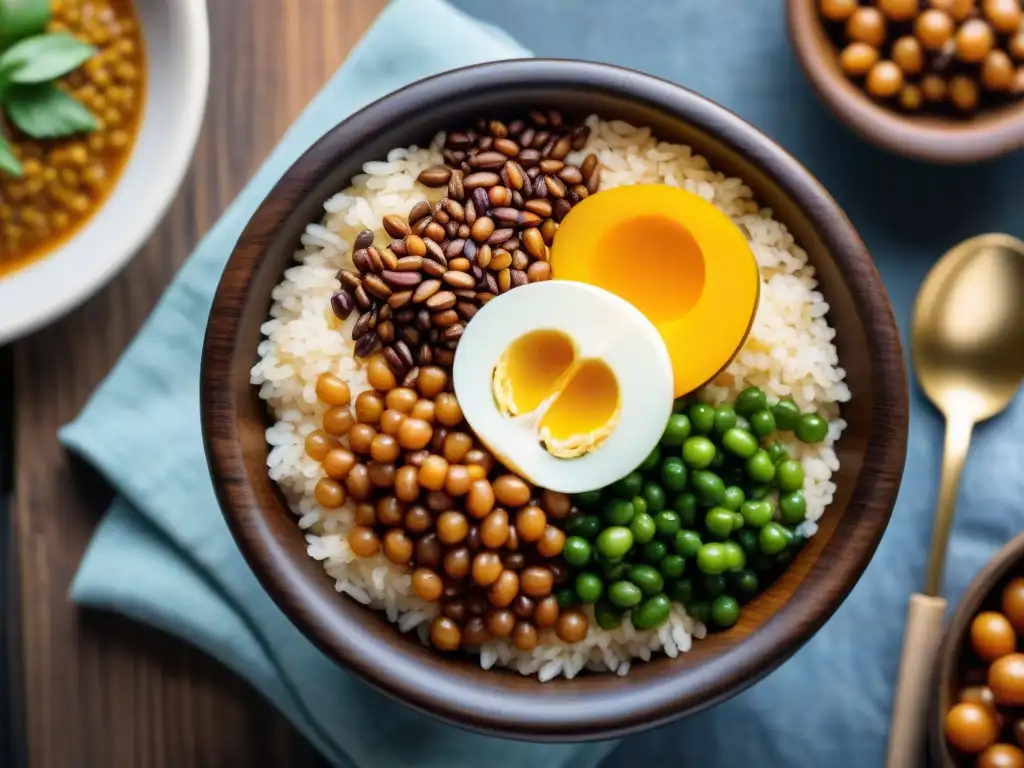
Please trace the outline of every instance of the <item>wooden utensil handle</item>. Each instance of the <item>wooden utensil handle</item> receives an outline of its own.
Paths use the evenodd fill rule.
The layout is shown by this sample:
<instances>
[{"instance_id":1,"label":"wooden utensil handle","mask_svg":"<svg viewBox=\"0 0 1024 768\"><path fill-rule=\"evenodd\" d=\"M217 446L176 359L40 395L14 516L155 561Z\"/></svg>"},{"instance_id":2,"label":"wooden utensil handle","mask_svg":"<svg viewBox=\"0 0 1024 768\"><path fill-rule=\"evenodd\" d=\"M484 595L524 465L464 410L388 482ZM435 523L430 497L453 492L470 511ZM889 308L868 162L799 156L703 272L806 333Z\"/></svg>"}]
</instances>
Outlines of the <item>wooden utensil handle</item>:
<instances>
[{"instance_id":1,"label":"wooden utensil handle","mask_svg":"<svg viewBox=\"0 0 1024 768\"><path fill-rule=\"evenodd\" d=\"M898 681L895 693L886 764L887 768L917 768L922 765L921 755L928 705L932 692L932 680L938 648L941 641L943 624L947 603L945 598L915 594L910 600L901 655Z\"/></svg>"}]
</instances>

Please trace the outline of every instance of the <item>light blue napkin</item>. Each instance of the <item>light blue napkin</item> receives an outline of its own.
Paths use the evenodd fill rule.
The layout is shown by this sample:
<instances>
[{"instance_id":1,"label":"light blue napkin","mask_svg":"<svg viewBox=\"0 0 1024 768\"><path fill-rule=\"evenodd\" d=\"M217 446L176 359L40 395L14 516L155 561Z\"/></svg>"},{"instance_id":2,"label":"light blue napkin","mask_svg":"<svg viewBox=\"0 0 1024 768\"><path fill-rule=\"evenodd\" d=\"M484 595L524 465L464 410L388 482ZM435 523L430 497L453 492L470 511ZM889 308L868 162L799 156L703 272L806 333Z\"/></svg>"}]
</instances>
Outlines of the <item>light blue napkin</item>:
<instances>
[{"instance_id":1,"label":"light blue napkin","mask_svg":"<svg viewBox=\"0 0 1024 768\"><path fill-rule=\"evenodd\" d=\"M222 518L208 478L200 432L198 390L200 355L207 314L223 266L248 218L286 168L327 129L367 103L414 80L443 70L492 59L530 55L500 31L477 23L438 0L400 0L388 6L344 66L304 112L241 195L199 245L139 335L77 419L62 431L61 440L105 475L119 494L99 527L72 586L72 598L80 604L114 610L181 637L214 656L247 679L278 708L336 765L384 768L404 766L590 768L614 745L539 745L482 737L439 723L391 701L333 665L296 630L265 594L238 552ZM436 37L421 34L424 18L459 44L435 44ZM160 451L153 451L153 436L159 436Z\"/></svg>"}]
</instances>

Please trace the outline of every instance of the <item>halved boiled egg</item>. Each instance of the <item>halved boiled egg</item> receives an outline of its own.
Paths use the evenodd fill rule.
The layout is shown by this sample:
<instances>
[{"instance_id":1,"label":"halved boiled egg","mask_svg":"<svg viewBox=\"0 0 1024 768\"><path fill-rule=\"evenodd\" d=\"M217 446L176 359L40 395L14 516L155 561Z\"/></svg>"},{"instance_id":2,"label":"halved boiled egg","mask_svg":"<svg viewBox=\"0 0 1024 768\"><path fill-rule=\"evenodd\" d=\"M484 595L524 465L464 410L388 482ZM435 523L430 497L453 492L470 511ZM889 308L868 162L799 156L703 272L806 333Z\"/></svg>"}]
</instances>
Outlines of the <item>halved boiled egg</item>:
<instances>
[{"instance_id":1,"label":"halved boiled egg","mask_svg":"<svg viewBox=\"0 0 1024 768\"><path fill-rule=\"evenodd\" d=\"M476 314L459 341L453 368L453 385L465 418L476 434L497 459L535 485L567 494L603 487L631 472L657 446L671 412L673 397L672 362L656 327L629 302L603 289L581 283L557 280L524 285L491 300Z\"/></svg>"}]
</instances>

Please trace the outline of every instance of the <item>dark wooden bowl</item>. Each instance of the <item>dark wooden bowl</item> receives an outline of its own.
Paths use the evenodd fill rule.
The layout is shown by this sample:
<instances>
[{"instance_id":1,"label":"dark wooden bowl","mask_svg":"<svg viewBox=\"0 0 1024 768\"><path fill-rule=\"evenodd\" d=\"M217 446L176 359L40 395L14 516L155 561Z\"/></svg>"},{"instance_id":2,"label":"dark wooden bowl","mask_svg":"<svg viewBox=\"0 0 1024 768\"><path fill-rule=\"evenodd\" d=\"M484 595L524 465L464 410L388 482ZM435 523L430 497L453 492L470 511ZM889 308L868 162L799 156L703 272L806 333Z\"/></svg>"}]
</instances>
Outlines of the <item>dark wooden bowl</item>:
<instances>
[{"instance_id":1,"label":"dark wooden bowl","mask_svg":"<svg viewBox=\"0 0 1024 768\"><path fill-rule=\"evenodd\" d=\"M971 582L963 593L949 622L940 647L935 678L936 692L932 714L929 720L929 746L934 765L944 768L973 768L974 757L962 755L948 745L944 736L944 715L954 704L965 673L973 657L969 637L970 624L977 613L983 610L1000 610L1001 591L1012 578L1024 575L1024 534L1020 534L1000 549Z\"/></svg>"},{"instance_id":2,"label":"dark wooden bowl","mask_svg":"<svg viewBox=\"0 0 1024 768\"><path fill-rule=\"evenodd\" d=\"M903 114L872 99L842 72L838 59L838 50L821 21L817 9L817 0L787 0L788 31L797 57L818 96L838 118L863 138L893 153L931 162L945 164L962 164L980 161L1008 153L1024 146L1024 101L980 112L975 116L963 119Z\"/></svg>"},{"instance_id":3,"label":"dark wooden bowl","mask_svg":"<svg viewBox=\"0 0 1024 768\"><path fill-rule=\"evenodd\" d=\"M839 606L868 563L888 523L904 464L908 418L907 381L899 337L887 296L867 251L837 204L798 162L758 131L728 111L676 85L632 71L595 63L524 59L465 68L420 81L373 104L330 130L286 173L251 219L228 263L214 301L203 353L202 421L213 482L230 528L259 579L285 613L331 658L404 703L469 729L539 740L580 740L619 736L700 710L731 696L767 674L797 650ZM842 413L850 425L837 447L841 462L836 499L821 521L821 528L777 583L747 607L736 627L699 642L682 657L636 664L627 677L595 673L543 684L509 671L482 671L473 659L440 657L334 589L333 580L307 554L303 535L266 470L268 414L248 379L273 288L290 262L304 225L321 217L321 203L348 182L366 160L382 158L393 147L426 142L438 131L486 115L546 106L577 114L594 112L648 126L663 138L688 143L724 172L744 178L808 251L831 309L829 317L853 397Z\"/></svg>"}]
</instances>

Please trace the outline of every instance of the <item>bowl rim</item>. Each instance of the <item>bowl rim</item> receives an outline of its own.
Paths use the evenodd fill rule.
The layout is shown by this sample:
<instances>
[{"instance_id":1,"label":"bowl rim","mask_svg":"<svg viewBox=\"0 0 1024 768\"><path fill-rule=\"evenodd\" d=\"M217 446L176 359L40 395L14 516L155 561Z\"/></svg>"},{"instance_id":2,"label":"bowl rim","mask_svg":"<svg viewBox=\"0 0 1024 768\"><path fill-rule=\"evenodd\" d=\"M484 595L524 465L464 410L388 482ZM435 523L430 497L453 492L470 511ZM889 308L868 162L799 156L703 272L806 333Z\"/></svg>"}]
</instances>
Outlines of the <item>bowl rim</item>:
<instances>
[{"instance_id":1,"label":"bowl rim","mask_svg":"<svg viewBox=\"0 0 1024 768\"><path fill-rule=\"evenodd\" d=\"M860 137L890 152L922 161L950 165L974 163L994 158L1024 147L1024 104L1009 105L964 121L927 116L915 117L903 115L872 100L839 70L838 56L824 60L819 51L822 40L827 40L827 33L817 14L814 0L786 0L787 33L802 70L821 101L847 126Z\"/></svg>"},{"instance_id":2,"label":"bowl rim","mask_svg":"<svg viewBox=\"0 0 1024 768\"><path fill-rule=\"evenodd\" d=\"M164 217L174 200L190 167L202 126L207 103L210 71L209 22L205 0L175 0L173 4L181 18L182 44L181 59L184 65L181 77L186 86L185 108L180 113L177 148L178 162L171 163L160 187L155 188L149 205L144 208L133 206L131 232L119 250L101 250L84 266L76 270L73 276L53 286L42 296L34 295L32 301L17 303L17 312L6 316L0 311L0 344L20 338L69 313L101 289L137 255ZM9 275L0 278L0 283L11 280L57 258L66 247L88 233L92 224L91 217L56 248ZM112 201L113 192L91 216L95 216ZM143 25L143 34L147 39L155 33ZM149 118L147 113L140 127L140 136ZM154 97L150 91L146 99Z\"/></svg>"},{"instance_id":3,"label":"bowl rim","mask_svg":"<svg viewBox=\"0 0 1024 768\"><path fill-rule=\"evenodd\" d=\"M579 741L620 736L673 720L681 709L696 713L757 681L792 655L837 609L866 568L885 530L895 501L906 453L908 398L906 371L896 321L880 278L860 238L836 202L800 163L765 135L733 113L690 90L654 76L603 63L558 59L516 59L472 65L419 80L363 108L325 133L279 180L253 215L230 256L213 301L202 357L201 397L204 443L215 491L228 525L255 575L279 607L314 644L354 674L407 705L445 721L478 732L543 741ZM668 675L644 692L643 701L617 702L614 708L587 696L586 709L545 705L543 696L497 698L426 670L406 652L378 646L373 654L363 653L358 643L375 641L364 625L344 618L302 588L308 583L273 537L246 473L230 381L241 312L258 265L277 228L313 190L333 156L358 149L365 136L394 122L405 110L425 109L445 94L472 89L484 80L490 88L557 87L568 83L630 99L672 115L709 134L770 175L803 210L810 212L846 283L853 288L868 342L880 358L870 385L877 404L870 414L870 432L860 477L850 501L860 512L852 522L857 556L830 563L824 553L812 569L814 590L802 589L754 633L722 654L730 664L709 662L697 670L688 686L672 685ZM405 678L388 665L400 667Z\"/></svg>"},{"instance_id":4,"label":"bowl rim","mask_svg":"<svg viewBox=\"0 0 1024 768\"><path fill-rule=\"evenodd\" d=\"M935 694L928 718L928 742L933 758L944 768L956 768L957 762L953 759L944 736L944 719L951 702L948 692L951 682L948 677L956 670L962 646L968 639L971 621L980 608L992 594L995 587L1014 569L1024 564L1024 533L1018 533L997 550L971 580L961 595L943 633L937 654L933 678L933 690Z\"/></svg>"}]
</instances>

